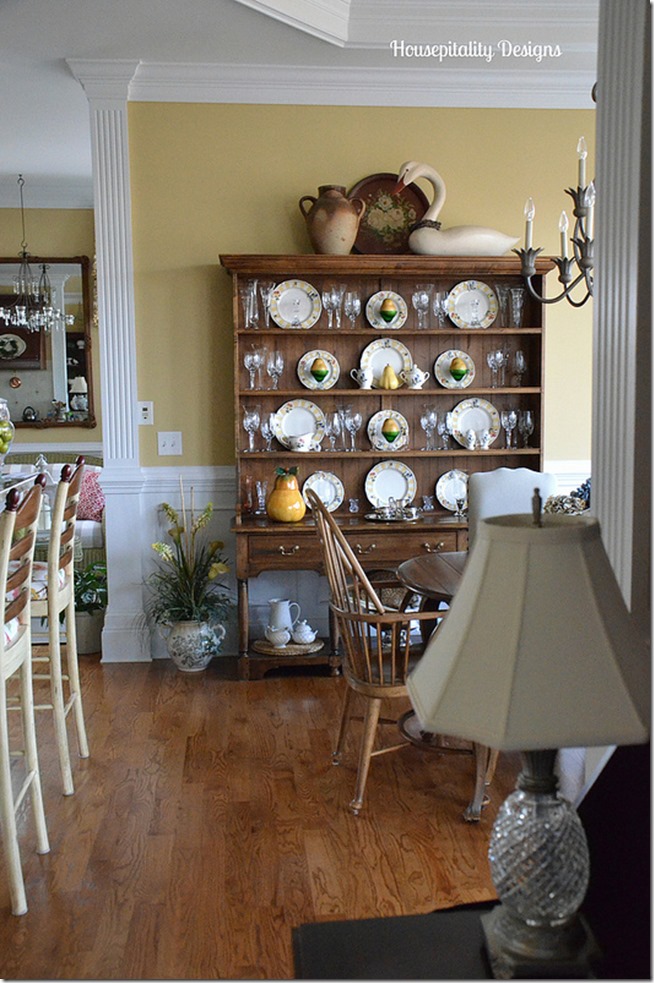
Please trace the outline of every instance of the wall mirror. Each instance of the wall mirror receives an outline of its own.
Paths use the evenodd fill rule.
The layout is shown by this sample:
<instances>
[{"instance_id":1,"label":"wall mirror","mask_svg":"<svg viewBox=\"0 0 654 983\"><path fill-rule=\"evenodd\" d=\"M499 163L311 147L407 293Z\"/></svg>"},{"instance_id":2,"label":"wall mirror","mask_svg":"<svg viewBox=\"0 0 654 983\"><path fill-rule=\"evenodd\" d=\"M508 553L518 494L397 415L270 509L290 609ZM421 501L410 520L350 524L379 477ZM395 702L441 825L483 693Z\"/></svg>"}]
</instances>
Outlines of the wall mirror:
<instances>
[{"instance_id":1,"label":"wall mirror","mask_svg":"<svg viewBox=\"0 0 654 983\"><path fill-rule=\"evenodd\" d=\"M0 319L0 395L7 399L12 421L16 427L96 427L93 399L91 353L92 282L89 257L45 258L29 256L31 270L38 278L39 268L45 264L52 288L53 305L67 316L72 314L72 323L49 331L31 332ZM15 302L14 281L19 269L18 260L0 258L0 307L10 308Z\"/></svg>"}]
</instances>

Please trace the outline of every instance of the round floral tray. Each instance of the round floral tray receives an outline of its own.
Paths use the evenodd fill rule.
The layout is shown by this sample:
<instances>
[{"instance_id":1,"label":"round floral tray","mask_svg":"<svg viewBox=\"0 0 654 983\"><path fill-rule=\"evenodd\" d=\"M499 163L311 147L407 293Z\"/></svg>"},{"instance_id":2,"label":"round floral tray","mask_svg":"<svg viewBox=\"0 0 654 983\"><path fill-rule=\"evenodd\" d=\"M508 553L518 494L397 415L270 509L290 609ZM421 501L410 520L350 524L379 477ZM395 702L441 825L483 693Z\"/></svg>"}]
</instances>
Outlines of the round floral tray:
<instances>
[{"instance_id":1,"label":"round floral tray","mask_svg":"<svg viewBox=\"0 0 654 983\"><path fill-rule=\"evenodd\" d=\"M423 191L415 184L410 184L394 195L393 191L398 181L398 175L390 173L380 173L363 178L348 193L348 197L362 198L366 205L366 209L361 220L353 249L355 253L370 254L400 254L409 252L408 240L411 226L423 217L428 207L428 201Z\"/></svg>"}]
</instances>

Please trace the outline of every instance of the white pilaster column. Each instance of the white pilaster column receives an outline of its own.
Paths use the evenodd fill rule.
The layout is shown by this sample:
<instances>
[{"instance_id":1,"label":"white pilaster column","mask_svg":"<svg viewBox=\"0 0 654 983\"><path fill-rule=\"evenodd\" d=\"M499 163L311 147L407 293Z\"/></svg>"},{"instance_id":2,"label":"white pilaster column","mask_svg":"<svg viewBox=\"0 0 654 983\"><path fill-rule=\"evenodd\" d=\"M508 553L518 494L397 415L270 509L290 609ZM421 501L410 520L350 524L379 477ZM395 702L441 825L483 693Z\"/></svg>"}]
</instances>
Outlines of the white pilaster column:
<instances>
[{"instance_id":1,"label":"white pilaster column","mask_svg":"<svg viewBox=\"0 0 654 983\"><path fill-rule=\"evenodd\" d=\"M592 506L601 523L604 542L628 607L645 628L649 604L650 444L649 384L651 315L650 298L651 261L649 136L650 87L647 52L650 38L650 10L648 0L601 0L598 61L597 182L598 186L595 305Z\"/></svg>"},{"instance_id":2,"label":"white pilaster column","mask_svg":"<svg viewBox=\"0 0 654 983\"><path fill-rule=\"evenodd\" d=\"M138 61L103 61L71 60L68 64L89 98L92 146L99 327L104 465L102 483L106 498L106 542L109 584L109 600L102 640L103 662L145 661L151 658L149 636L143 610L142 563L140 547L142 474L139 461L136 374L136 356L127 106L130 83L138 67Z\"/></svg>"}]
</instances>

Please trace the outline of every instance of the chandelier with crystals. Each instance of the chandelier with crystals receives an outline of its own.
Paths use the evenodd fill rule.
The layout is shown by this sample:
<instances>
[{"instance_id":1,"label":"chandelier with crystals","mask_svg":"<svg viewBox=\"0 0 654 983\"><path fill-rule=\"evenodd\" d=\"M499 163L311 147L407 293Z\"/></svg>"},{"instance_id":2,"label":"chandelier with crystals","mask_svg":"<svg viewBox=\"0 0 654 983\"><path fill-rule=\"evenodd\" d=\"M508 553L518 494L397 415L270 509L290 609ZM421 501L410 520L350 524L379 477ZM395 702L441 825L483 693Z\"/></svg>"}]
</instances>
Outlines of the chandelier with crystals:
<instances>
[{"instance_id":1,"label":"chandelier with crystals","mask_svg":"<svg viewBox=\"0 0 654 983\"><path fill-rule=\"evenodd\" d=\"M15 300L0 307L0 317L6 325L25 329L31 332L61 330L74 323L74 316L64 312L56 306L46 263L39 263L39 273L34 275L29 260L30 255L27 250L23 194L24 180L20 174L18 180L22 229L22 235L19 270L14 279L13 289L15 296Z\"/></svg>"}]
</instances>

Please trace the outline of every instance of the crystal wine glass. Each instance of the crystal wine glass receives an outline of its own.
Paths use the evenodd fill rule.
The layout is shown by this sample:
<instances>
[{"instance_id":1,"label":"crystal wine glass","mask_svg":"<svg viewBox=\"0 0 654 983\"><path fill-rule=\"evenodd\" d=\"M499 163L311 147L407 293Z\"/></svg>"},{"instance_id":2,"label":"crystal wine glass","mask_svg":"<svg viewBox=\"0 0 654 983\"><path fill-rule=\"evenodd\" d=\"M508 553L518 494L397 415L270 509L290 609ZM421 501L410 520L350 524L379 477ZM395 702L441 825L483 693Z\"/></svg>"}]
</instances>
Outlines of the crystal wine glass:
<instances>
[{"instance_id":1,"label":"crystal wine glass","mask_svg":"<svg viewBox=\"0 0 654 983\"><path fill-rule=\"evenodd\" d=\"M525 288L510 288L510 294L511 316L514 327L521 327L522 323L525 297Z\"/></svg>"},{"instance_id":2,"label":"crystal wine glass","mask_svg":"<svg viewBox=\"0 0 654 983\"><path fill-rule=\"evenodd\" d=\"M358 294L352 291L346 291L344 298L344 312L350 321L351 327L354 330L357 317L361 314L361 300Z\"/></svg>"},{"instance_id":3,"label":"crystal wine glass","mask_svg":"<svg viewBox=\"0 0 654 983\"><path fill-rule=\"evenodd\" d=\"M272 449L272 441L274 437L274 432L275 413L268 413L261 422L260 431L266 443L265 451L270 452Z\"/></svg>"},{"instance_id":4,"label":"crystal wine glass","mask_svg":"<svg viewBox=\"0 0 654 983\"><path fill-rule=\"evenodd\" d=\"M420 418L420 425L426 435L426 445L421 449L425 451L430 451L434 449L432 445L432 439L434 432L437 428L438 420L437 412L433 407L425 406L422 411Z\"/></svg>"},{"instance_id":5,"label":"crystal wine glass","mask_svg":"<svg viewBox=\"0 0 654 983\"><path fill-rule=\"evenodd\" d=\"M249 374L249 389L256 389L256 375L263 363L263 354L261 349L252 347L244 354L244 365Z\"/></svg>"},{"instance_id":6,"label":"crystal wine glass","mask_svg":"<svg viewBox=\"0 0 654 983\"><path fill-rule=\"evenodd\" d=\"M345 415L345 425L351 439L351 444L350 451L356 451L356 435L361 427L362 423L362 414L358 412L350 412Z\"/></svg>"},{"instance_id":7,"label":"crystal wine glass","mask_svg":"<svg viewBox=\"0 0 654 983\"><path fill-rule=\"evenodd\" d=\"M440 420L437 425L437 432L440 438L441 442L441 449L445 450L449 449L449 437L450 437L446 420Z\"/></svg>"},{"instance_id":8,"label":"crystal wine glass","mask_svg":"<svg viewBox=\"0 0 654 983\"><path fill-rule=\"evenodd\" d=\"M535 424L533 412L529 410L521 411L518 427L520 433L523 439L523 446L528 448L530 436L533 434L535 428Z\"/></svg>"},{"instance_id":9,"label":"crystal wine glass","mask_svg":"<svg viewBox=\"0 0 654 983\"><path fill-rule=\"evenodd\" d=\"M418 329L424 329L427 327L427 315L429 311L430 303L430 287L427 285L418 285L412 295L412 304L417 313L418 321Z\"/></svg>"},{"instance_id":10,"label":"crystal wine glass","mask_svg":"<svg viewBox=\"0 0 654 983\"><path fill-rule=\"evenodd\" d=\"M436 291L433 296L432 305L432 309L438 323L439 327L443 327L445 324L447 311L446 307L447 301L449 295L447 291Z\"/></svg>"},{"instance_id":11,"label":"crystal wine glass","mask_svg":"<svg viewBox=\"0 0 654 983\"><path fill-rule=\"evenodd\" d=\"M488 365L491 370L491 388L497 388L499 381L499 373L498 354L501 354L496 349L487 353L486 359Z\"/></svg>"},{"instance_id":12,"label":"crystal wine glass","mask_svg":"<svg viewBox=\"0 0 654 983\"><path fill-rule=\"evenodd\" d=\"M245 328L253 328L257 329L259 326L259 316L257 298L257 280L250 280L240 288L240 293L244 316L244 324Z\"/></svg>"},{"instance_id":13,"label":"crystal wine glass","mask_svg":"<svg viewBox=\"0 0 654 983\"><path fill-rule=\"evenodd\" d=\"M513 440L512 435L517 423L517 413L513 410L503 410L501 413L501 424L505 432L505 444L506 448L511 448L513 445Z\"/></svg>"},{"instance_id":14,"label":"crystal wine glass","mask_svg":"<svg viewBox=\"0 0 654 983\"><path fill-rule=\"evenodd\" d=\"M254 513L256 515L266 515L266 500L268 484L266 480L257 480L255 484L257 501L256 507Z\"/></svg>"},{"instance_id":15,"label":"crystal wine glass","mask_svg":"<svg viewBox=\"0 0 654 983\"><path fill-rule=\"evenodd\" d=\"M499 314L498 323L497 327L508 327L508 316L509 290L508 286L495 283L493 287L498 300Z\"/></svg>"},{"instance_id":16,"label":"crystal wine glass","mask_svg":"<svg viewBox=\"0 0 654 983\"><path fill-rule=\"evenodd\" d=\"M522 385L522 378L525 374L527 370L527 364L524 352L521 350L516 350L514 357L514 373L517 379L517 384L518 386Z\"/></svg>"},{"instance_id":17,"label":"crystal wine glass","mask_svg":"<svg viewBox=\"0 0 654 983\"><path fill-rule=\"evenodd\" d=\"M254 439L254 435L259 428L260 424L260 407L258 406L243 407L243 426L248 435L248 452L255 452Z\"/></svg>"},{"instance_id":18,"label":"crystal wine glass","mask_svg":"<svg viewBox=\"0 0 654 983\"><path fill-rule=\"evenodd\" d=\"M335 327L340 330L341 326L341 314L345 289L345 284L337 284L331 287L331 294L332 306L335 318Z\"/></svg>"},{"instance_id":19,"label":"crystal wine glass","mask_svg":"<svg viewBox=\"0 0 654 983\"><path fill-rule=\"evenodd\" d=\"M265 322L266 328L270 328L270 308L275 285L274 281L261 281L259 284L259 292L264 309L265 315Z\"/></svg>"},{"instance_id":20,"label":"crystal wine glass","mask_svg":"<svg viewBox=\"0 0 654 983\"><path fill-rule=\"evenodd\" d=\"M331 289L326 289L322 291L322 302L323 308L326 312L328 317L328 322L327 326L329 330L333 328L334 304Z\"/></svg>"},{"instance_id":21,"label":"crystal wine glass","mask_svg":"<svg viewBox=\"0 0 654 983\"><path fill-rule=\"evenodd\" d=\"M341 416L338 411L327 414L325 425L325 434L328 438L330 442L330 450L335 452L335 443L337 438L342 432Z\"/></svg>"},{"instance_id":22,"label":"crystal wine glass","mask_svg":"<svg viewBox=\"0 0 654 983\"><path fill-rule=\"evenodd\" d=\"M336 407L340 420L341 427L340 430L342 441L342 446L343 450L347 450L347 439L346 417L352 413L352 406L346 403L342 403Z\"/></svg>"},{"instance_id":23,"label":"crystal wine glass","mask_svg":"<svg viewBox=\"0 0 654 983\"><path fill-rule=\"evenodd\" d=\"M276 350L268 354L266 367L267 373L273 379L272 389L277 391L279 381L284 369L284 359L282 353Z\"/></svg>"}]
</instances>

